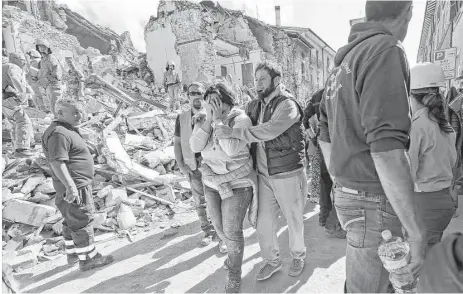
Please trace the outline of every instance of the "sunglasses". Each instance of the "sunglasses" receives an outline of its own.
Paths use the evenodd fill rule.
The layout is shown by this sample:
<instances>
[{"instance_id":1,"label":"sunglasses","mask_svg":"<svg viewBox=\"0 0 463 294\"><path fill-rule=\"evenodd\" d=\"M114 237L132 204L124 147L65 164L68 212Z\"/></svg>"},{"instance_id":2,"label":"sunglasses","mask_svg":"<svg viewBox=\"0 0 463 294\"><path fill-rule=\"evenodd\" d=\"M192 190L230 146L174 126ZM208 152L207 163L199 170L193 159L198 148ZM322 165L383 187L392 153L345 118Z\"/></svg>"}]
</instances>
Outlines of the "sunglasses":
<instances>
[{"instance_id":1,"label":"sunglasses","mask_svg":"<svg viewBox=\"0 0 463 294\"><path fill-rule=\"evenodd\" d=\"M192 96L201 96L205 93L199 92L190 92L189 95Z\"/></svg>"}]
</instances>

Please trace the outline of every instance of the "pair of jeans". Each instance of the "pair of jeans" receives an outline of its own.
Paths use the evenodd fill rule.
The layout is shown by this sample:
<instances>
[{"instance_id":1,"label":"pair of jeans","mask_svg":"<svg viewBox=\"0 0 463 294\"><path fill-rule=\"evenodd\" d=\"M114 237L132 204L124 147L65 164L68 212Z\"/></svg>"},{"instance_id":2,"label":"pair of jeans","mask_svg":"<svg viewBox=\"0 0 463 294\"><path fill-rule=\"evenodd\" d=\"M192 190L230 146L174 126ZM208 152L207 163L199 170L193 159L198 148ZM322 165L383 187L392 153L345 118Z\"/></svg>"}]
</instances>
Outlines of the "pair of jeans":
<instances>
[{"instance_id":1,"label":"pair of jeans","mask_svg":"<svg viewBox=\"0 0 463 294\"><path fill-rule=\"evenodd\" d=\"M415 203L417 203L426 228L427 236L428 249L442 240L443 233L448 226L453 216L455 209L455 202L452 197L450 189L444 189L444 190L432 192L419 192L415 193Z\"/></svg>"},{"instance_id":2,"label":"pair of jeans","mask_svg":"<svg viewBox=\"0 0 463 294\"><path fill-rule=\"evenodd\" d=\"M63 224L63 234L65 245L65 250L66 254L77 254L80 260L82 261L93 258L97 253L94 243L94 234L93 225L95 209L91 185L86 186L78 189L78 192L82 200L82 204L78 205L76 202L70 203L64 200L66 193L66 189L60 182L53 182L56 192L55 203L58 209L61 213L64 219Z\"/></svg>"},{"instance_id":3,"label":"pair of jeans","mask_svg":"<svg viewBox=\"0 0 463 294\"><path fill-rule=\"evenodd\" d=\"M222 200L222 199L218 191L205 185L205 191L206 199L212 222L217 233L221 239L226 244L228 252L228 257L229 275L232 276L241 278L241 271L244 249L244 245L243 222L247 211L253 196L253 191L252 187L241 188L233 189L234 196Z\"/></svg>"},{"instance_id":4,"label":"pair of jeans","mask_svg":"<svg viewBox=\"0 0 463 294\"><path fill-rule=\"evenodd\" d=\"M334 190L334 203L340 223L343 229L347 231L346 266L346 278L345 291L348 293L387 293L390 289L389 274L383 266L378 254L378 248L382 240L381 232L385 230L390 230L393 236L403 237L401 223L384 193L371 193L353 190L342 187L336 184Z\"/></svg>"},{"instance_id":5,"label":"pair of jeans","mask_svg":"<svg viewBox=\"0 0 463 294\"><path fill-rule=\"evenodd\" d=\"M279 248L277 234L278 217L280 212L283 214L287 221L289 237L289 248L292 259L305 259L306 255L306 249L304 239L304 221L303 216L308 192L308 188L305 168L296 171L292 171L291 177L287 177L269 176L259 173L258 177L259 187L259 200L257 224L257 231L262 257L265 262L275 265L279 263L280 259Z\"/></svg>"},{"instance_id":6,"label":"pair of jeans","mask_svg":"<svg viewBox=\"0 0 463 294\"><path fill-rule=\"evenodd\" d=\"M215 235L214 227L210 221L208 217L207 208L204 190L204 186L202 180L202 173L198 170L194 170L192 174L189 174L189 179L191 188L192 196L195 202L195 206L197 214L201 224L201 228L207 236L211 235Z\"/></svg>"}]
</instances>

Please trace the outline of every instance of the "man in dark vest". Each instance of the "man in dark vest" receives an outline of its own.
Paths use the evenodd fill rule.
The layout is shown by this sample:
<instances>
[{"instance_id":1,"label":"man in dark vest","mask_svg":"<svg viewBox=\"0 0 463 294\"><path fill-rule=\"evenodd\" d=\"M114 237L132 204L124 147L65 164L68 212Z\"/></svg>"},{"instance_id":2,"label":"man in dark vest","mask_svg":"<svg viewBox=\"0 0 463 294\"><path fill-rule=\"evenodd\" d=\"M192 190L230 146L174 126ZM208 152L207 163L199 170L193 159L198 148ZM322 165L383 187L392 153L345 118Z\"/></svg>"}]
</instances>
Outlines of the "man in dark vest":
<instances>
[{"instance_id":1,"label":"man in dark vest","mask_svg":"<svg viewBox=\"0 0 463 294\"><path fill-rule=\"evenodd\" d=\"M208 246L216 235L214 228L208 218L201 171L198 170L201 160L201 153L194 153L191 149L189 143L193 128L192 117L200 111L202 107L203 96L206 91L202 83L194 82L188 88L188 95L190 102L191 109L186 110L178 115L176 120L174 138L174 150L177 163L183 174L189 178L192 194L195 201L196 210L201 224L201 228L205 233L201 241L201 246ZM226 250L226 246L221 242L219 248L222 252Z\"/></svg>"},{"instance_id":2,"label":"man in dark vest","mask_svg":"<svg viewBox=\"0 0 463 294\"><path fill-rule=\"evenodd\" d=\"M280 82L282 74L281 68L277 65L267 61L257 64L255 73L259 98L250 102L246 105L246 111L254 126L247 128L236 128L232 129L225 126L219 126L216 130L216 138L238 138L252 144L251 151L254 158L254 165L258 172L259 188L259 201L257 225L257 231L264 264L257 276L257 280L265 280L281 269L282 265L280 258L276 232L278 215L281 211L288 223L290 253L293 260L289 272L290 277L300 275L304 267L304 260L306 256L306 250L304 242L304 232L303 213L306 201L307 191L307 179L304 165L305 157L302 124L303 110L299 104Z\"/></svg>"}]
</instances>

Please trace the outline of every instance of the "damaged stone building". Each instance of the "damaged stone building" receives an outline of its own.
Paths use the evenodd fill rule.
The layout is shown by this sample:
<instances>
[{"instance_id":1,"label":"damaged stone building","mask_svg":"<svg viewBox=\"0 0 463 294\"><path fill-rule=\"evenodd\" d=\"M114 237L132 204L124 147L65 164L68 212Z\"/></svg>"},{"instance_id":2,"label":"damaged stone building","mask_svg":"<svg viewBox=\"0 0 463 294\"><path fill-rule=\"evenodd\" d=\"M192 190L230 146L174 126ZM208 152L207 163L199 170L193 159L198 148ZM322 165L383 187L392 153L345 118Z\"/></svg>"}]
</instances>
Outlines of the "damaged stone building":
<instances>
[{"instance_id":1,"label":"damaged stone building","mask_svg":"<svg viewBox=\"0 0 463 294\"><path fill-rule=\"evenodd\" d=\"M63 68L67 71L67 65L64 57L73 57L77 62L77 67L87 76L93 72L112 84L120 88L126 89L147 99L155 98L154 87L154 77L147 65L146 55L137 51L132 44L129 32L125 32L120 35L108 28L93 24L82 16L63 5L59 5L51 0L42 1L34 0L24 0L20 1L2 1L2 45L3 57L13 52L20 52L25 53L35 48L35 42L39 37L49 41Z\"/></svg>"},{"instance_id":2,"label":"damaged stone building","mask_svg":"<svg viewBox=\"0 0 463 294\"><path fill-rule=\"evenodd\" d=\"M266 24L239 11L227 9L211 1L204 1L198 4L187 1L160 1L156 17L151 17L145 28L145 37L147 52L147 62L155 77L157 84L162 83L162 78L166 63L169 59L175 62L185 85L194 81L211 81L215 78L222 77L230 74L235 82L242 86L254 87L254 72L256 64L260 61L267 59L276 61L282 67L284 74L283 81L291 92L295 94L300 100L305 100L318 89L322 87L333 63L335 51L309 28L285 27L280 25L280 6L275 6L276 21L275 25Z\"/></svg>"}]
</instances>

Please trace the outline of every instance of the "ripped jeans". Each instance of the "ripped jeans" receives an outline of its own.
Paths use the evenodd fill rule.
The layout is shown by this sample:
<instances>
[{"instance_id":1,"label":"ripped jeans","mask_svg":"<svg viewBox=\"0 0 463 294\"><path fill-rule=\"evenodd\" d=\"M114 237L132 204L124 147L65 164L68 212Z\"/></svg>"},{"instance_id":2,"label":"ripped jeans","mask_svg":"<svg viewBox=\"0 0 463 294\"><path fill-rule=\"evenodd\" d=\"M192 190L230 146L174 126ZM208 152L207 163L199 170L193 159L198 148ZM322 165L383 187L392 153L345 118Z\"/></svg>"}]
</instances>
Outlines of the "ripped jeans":
<instances>
[{"instance_id":1,"label":"ripped jeans","mask_svg":"<svg viewBox=\"0 0 463 294\"><path fill-rule=\"evenodd\" d=\"M346 278L345 291L348 293L386 293L391 290L389 279L389 274L383 266L378 254L378 248L382 240L381 232L384 230L390 230L393 236L402 237L402 227L400 222L385 194L381 193L371 193L347 189L336 184L334 191L334 203L341 225L347 232L346 265Z\"/></svg>"}]
</instances>

